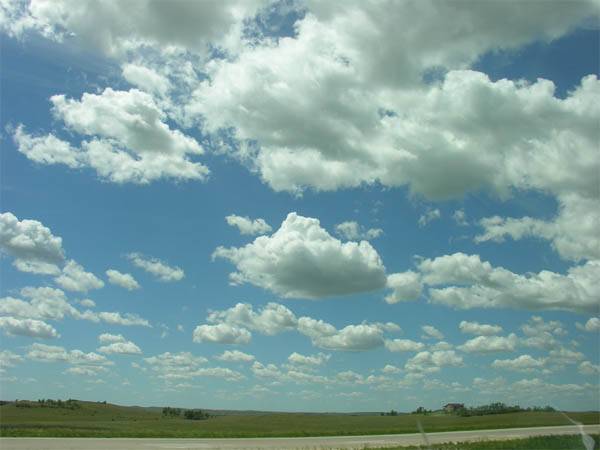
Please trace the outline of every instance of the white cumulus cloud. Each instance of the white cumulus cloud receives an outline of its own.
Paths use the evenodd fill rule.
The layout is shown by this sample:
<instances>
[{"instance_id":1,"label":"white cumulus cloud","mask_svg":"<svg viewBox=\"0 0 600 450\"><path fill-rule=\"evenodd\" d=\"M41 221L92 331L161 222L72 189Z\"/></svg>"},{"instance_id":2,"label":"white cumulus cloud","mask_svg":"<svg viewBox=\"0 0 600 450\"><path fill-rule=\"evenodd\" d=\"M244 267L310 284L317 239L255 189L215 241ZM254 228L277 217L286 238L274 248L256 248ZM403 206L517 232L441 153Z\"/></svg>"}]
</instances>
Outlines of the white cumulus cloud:
<instances>
[{"instance_id":1,"label":"white cumulus cloud","mask_svg":"<svg viewBox=\"0 0 600 450\"><path fill-rule=\"evenodd\" d=\"M394 339L392 340L386 340L385 345L388 350L392 352L414 352L423 350L425 347L424 343L414 341L407 339Z\"/></svg>"},{"instance_id":2,"label":"white cumulus cloud","mask_svg":"<svg viewBox=\"0 0 600 450\"><path fill-rule=\"evenodd\" d=\"M179 281L184 278L185 274L181 268L175 266L171 266L156 258L149 258L139 253L134 252L127 255L128 259L136 266L155 276L161 281L168 282Z\"/></svg>"},{"instance_id":3,"label":"white cumulus cloud","mask_svg":"<svg viewBox=\"0 0 600 450\"><path fill-rule=\"evenodd\" d=\"M421 328L424 333L423 337L421 338L428 339L435 339L440 340L444 339L444 335L438 329L431 325L425 325L421 327Z\"/></svg>"},{"instance_id":4,"label":"white cumulus cloud","mask_svg":"<svg viewBox=\"0 0 600 450\"><path fill-rule=\"evenodd\" d=\"M103 344L111 343L126 342L126 340L124 336L120 334L118 335L108 333L104 333L98 336L98 341Z\"/></svg>"},{"instance_id":5,"label":"white cumulus cloud","mask_svg":"<svg viewBox=\"0 0 600 450\"><path fill-rule=\"evenodd\" d=\"M106 271L106 274L110 283L124 288L131 291L132 290L139 289L140 287L139 283L137 282L131 274L126 273L122 273L114 269L110 269Z\"/></svg>"},{"instance_id":6,"label":"white cumulus cloud","mask_svg":"<svg viewBox=\"0 0 600 450\"><path fill-rule=\"evenodd\" d=\"M437 209L428 209L424 214L420 216L418 220L418 224L420 227L424 227L431 222L441 218L441 214L440 210L436 208Z\"/></svg>"},{"instance_id":7,"label":"white cumulus cloud","mask_svg":"<svg viewBox=\"0 0 600 450\"><path fill-rule=\"evenodd\" d=\"M241 234L246 235L263 235L273 230L272 228L263 218L251 219L249 217L234 215L230 215L225 218L227 223L231 226L237 227Z\"/></svg>"},{"instance_id":8,"label":"white cumulus cloud","mask_svg":"<svg viewBox=\"0 0 600 450\"><path fill-rule=\"evenodd\" d=\"M216 359L223 361L230 362L251 362L255 360L255 358L253 355L242 352L238 350L226 350L220 355L216 356Z\"/></svg>"},{"instance_id":9,"label":"white cumulus cloud","mask_svg":"<svg viewBox=\"0 0 600 450\"><path fill-rule=\"evenodd\" d=\"M453 366L459 366L463 365L463 358L453 350L441 350L432 352L426 351L421 351L407 361L404 368L407 372L420 373L432 373L439 372L442 367Z\"/></svg>"},{"instance_id":10,"label":"white cumulus cloud","mask_svg":"<svg viewBox=\"0 0 600 450\"><path fill-rule=\"evenodd\" d=\"M15 215L9 212L0 213L0 251L13 257L15 267L24 272L55 275L59 273L65 258L61 237L53 235L50 229L38 221L26 219L20 221Z\"/></svg>"},{"instance_id":11,"label":"white cumulus cloud","mask_svg":"<svg viewBox=\"0 0 600 450\"><path fill-rule=\"evenodd\" d=\"M484 353L507 352L515 351L518 343L518 337L512 332L509 336L478 336L465 342L457 348L468 353Z\"/></svg>"},{"instance_id":12,"label":"white cumulus cloud","mask_svg":"<svg viewBox=\"0 0 600 450\"><path fill-rule=\"evenodd\" d=\"M104 282L97 277L92 273L88 272L79 264L73 260L69 260L63 268L61 274L55 278L56 283L66 290L81 292L87 292L94 289L99 289L104 286Z\"/></svg>"},{"instance_id":13,"label":"white cumulus cloud","mask_svg":"<svg viewBox=\"0 0 600 450\"><path fill-rule=\"evenodd\" d=\"M114 363L109 360L104 356L93 352L86 353L78 349L72 350L67 350L62 347L35 343L29 346L29 350L26 356L28 359L45 362L64 362L75 365L113 365Z\"/></svg>"},{"instance_id":14,"label":"white cumulus cloud","mask_svg":"<svg viewBox=\"0 0 600 450\"><path fill-rule=\"evenodd\" d=\"M285 297L306 298L313 299L371 291L384 287L386 282L385 269L378 254L367 241L343 243L330 235L320 224L317 219L300 216L295 213L290 213L277 231L270 236L260 236L248 245L238 248L230 248L218 247L213 254L213 258L226 258L236 265L237 271L229 275L231 280L235 284L250 283Z\"/></svg>"},{"instance_id":15,"label":"white cumulus cloud","mask_svg":"<svg viewBox=\"0 0 600 450\"><path fill-rule=\"evenodd\" d=\"M214 311L210 313L207 319L209 322L216 323L222 322L242 327L268 335L274 335L286 331L295 329L297 325L297 319L293 312L286 307L277 303L271 302L263 307L255 311L252 305L245 303L237 303L234 307L221 311Z\"/></svg>"},{"instance_id":16,"label":"white cumulus cloud","mask_svg":"<svg viewBox=\"0 0 600 450\"><path fill-rule=\"evenodd\" d=\"M523 354L513 359L508 359L500 360L496 359L492 364L492 368L504 369L508 370L517 371L529 372L538 369L542 368L545 364L545 360L540 358L537 359L527 354Z\"/></svg>"},{"instance_id":17,"label":"white cumulus cloud","mask_svg":"<svg viewBox=\"0 0 600 450\"><path fill-rule=\"evenodd\" d=\"M405 272L390 274L387 278L387 287L393 290L391 293L385 297L385 301L390 304L392 304L404 301L415 300L420 296L423 288L420 275L412 271Z\"/></svg>"},{"instance_id":18,"label":"white cumulus cloud","mask_svg":"<svg viewBox=\"0 0 600 450\"><path fill-rule=\"evenodd\" d=\"M370 240L379 237L383 234L383 230L380 228L372 228L366 229L355 221L346 221L335 225L335 230L336 234L345 239L354 241L363 240Z\"/></svg>"},{"instance_id":19,"label":"white cumulus cloud","mask_svg":"<svg viewBox=\"0 0 600 450\"><path fill-rule=\"evenodd\" d=\"M135 49L166 47L192 51L204 54L209 51L209 44L216 45L220 48L234 50L241 37L243 22L255 15L266 2L259 0L229 0L214 2L197 2L179 1L169 4L147 0L138 1L130 5L125 14L119 0L109 0L100 2L84 0L54 0L50 2L42 0L33 0L29 2L16 2L5 11L4 30L12 36L22 37L27 31L34 30L51 39L61 41L68 38L95 50L99 50L112 57L123 57Z\"/></svg>"},{"instance_id":20,"label":"white cumulus cloud","mask_svg":"<svg viewBox=\"0 0 600 450\"><path fill-rule=\"evenodd\" d=\"M497 325L485 324L481 324L477 322L461 321L459 327L462 333L478 335L497 335L502 331L502 327Z\"/></svg>"},{"instance_id":21,"label":"white cumulus cloud","mask_svg":"<svg viewBox=\"0 0 600 450\"><path fill-rule=\"evenodd\" d=\"M118 341L102 346L97 349L99 353L112 354L133 355L137 355L142 354L141 349L134 343L130 341L125 340L123 341Z\"/></svg>"},{"instance_id":22,"label":"white cumulus cloud","mask_svg":"<svg viewBox=\"0 0 600 450\"><path fill-rule=\"evenodd\" d=\"M293 364L309 366L319 366L324 364L330 359L331 355L327 354L321 353L314 355L304 355L294 352L288 356L288 361Z\"/></svg>"},{"instance_id":23,"label":"white cumulus cloud","mask_svg":"<svg viewBox=\"0 0 600 450\"><path fill-rule=\"evenodd\" d=\"M501 267L493 267L489 262L481 261L479 255L469 255L462 253L456 253L422 261L419 266L424 284L433 285L446 285L446 287L430 287L428 291L429 301L433 303L442 304L460 309L481 308L511 308L535 310L556 309L578 312L591 312L597 310L600 293L599 285L595 281L600 273L600 261L589 261L582 265L569 268L565 275L545 270L524 275L517 274Z\"/></svg>"},{"instance_id":24,"label":"white cumulus cloud","mask_svg":"<svg viewBox=\"0 0 600 450\"><path fill-rule=\"evenodd\" d=\"M599 332L600 330L600 317L592 317L584 324L583 325L579 323L576 324L577 328L583 331L592 332Z\"/></svg>"},{"instance_id":25,"label":"white cumulus cloud","mask_svg":"<svg viewBox=\"0 0 600 450\"><path fill-rule=\"evenodd\" d=\"M146 184L162 178L181 180L205 180L209 172L206 166L190 158L203 154L203 149L194 139L170 128L165 122L166 115L149 94L135 89L128 91L115 91L108 87L100 94L84 93L80 101L68 99L62 94L51 97L53 115L64 122L67 128L89 138L82 141L78 149L52 135L34 137L27 134L23 126L18 127L13 136L19 151L34 161L43 164L65 164L70 167L88 167L94 169L101 178L117 183L130 183Z\"/></svg>"},{"instance_id":26,"label":"white cumulus cloud","mask_svg":"<svg viewBox=\"0 0 600 450\"><path fill-rule=\"evenodd\" d=\"M200 325L196 327L193 333L193 338L194 342L201 343L205 342L227 344L246 344L250 342L251 338L251 334L247 329L238 327L224 323L213 325Z\"/></svg>"},{"instance_id":27,"label":"white cumulus cloud","mask_svg":"<svg viewBox=\"0 0 600 450\"><path fill-rule=\"evenodd\" d=\"M55 338L60 336L56 329L52 326L43 321L32 319L21 319L9 316L7 317L0 317L0 327L6 335L13 336L23 336L46 339Z\"/></svg>"}]
</instances>

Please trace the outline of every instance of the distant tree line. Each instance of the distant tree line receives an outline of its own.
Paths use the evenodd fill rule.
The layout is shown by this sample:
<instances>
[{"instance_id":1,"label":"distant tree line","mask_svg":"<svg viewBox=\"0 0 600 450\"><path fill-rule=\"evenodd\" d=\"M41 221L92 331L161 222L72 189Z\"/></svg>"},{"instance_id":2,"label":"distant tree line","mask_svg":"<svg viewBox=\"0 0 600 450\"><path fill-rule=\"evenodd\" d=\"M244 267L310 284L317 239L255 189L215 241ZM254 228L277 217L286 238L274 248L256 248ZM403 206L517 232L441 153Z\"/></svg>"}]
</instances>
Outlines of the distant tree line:
<instances>
[{"instance_id":1,"label":"distant tree line","mask_svg":"<svg viewBox=\"0 0 600 450\"><path fill-rule=\"evenodd\" d=\"M398 416L399 413L395 410L394 411L393 409L388 412L383 412L382 411L381 416Z\"/></svg>"},{"instance_id":2,"label":"distant tree line","mask_svg":"<svg viewBox=\"0 0 600 450\"><path fill-rule=\"evenodd\" d=\"M461 416L476 416L500 414L519 412L529 412L533 411L538 412L554 412L555 410L553 407L549 406L542 407L538 406L522 408L518 405L507 405L501 402L496 402L475 407L462 408L455 411L454 414Z\"/></svg>"},{"instance_id":3,"label":"distant tree line","mask_svg":"<svg viewBox=\"0 0 600 450\"><path fill-rule=\"evenodd\" d=\"M16 407L25 408L30 408L34 407L41 408L53 408L68 409L73 410L82 408L78 401L73 399L69 399L64 401L60 399L55 400L51 399L38 399L37 402L25 400L15 400L14 404Z\"/></svg>"},{"instance_id":4,"label":"distant tree line","mask_svg":"<svg viewBox=\"0 0 600 450\"><path fill-rule=\"evenodd\" d=\"M183 412L183 418L190 420L204 420L209 419L210 415L199 409L188 409L184 410L180 408L164 407L162 410L162 415L165 417L181 417Z\"/></svg>"},{"instance_id":5,"label":"distant tree line","mask_svg":"<svg viewBox=\"0 0 600 450\"><path fill-rule=\"evenodd\" d=\"M524 408L517 405L507 405L501 402L494 402L489 404L473 407L468 407L458 408L451 412L445 412L448 414L452 414L465 417L472 416L476 416L500 414L519 412L553 412L557 410L550 406L536 406ZM435 412L420 406L410 414L422 414L426 415ZM392 415L388 413L382 413L382 415Z\"/></svg>"},{"instance_id":6,"label":"distant tree line","mask_svg":"<svg viewBox=\"0 0 600 450\"><path fill-rule=\"evenodd\" d=\"M168 417L177 417L181 416L182 410L181 408L177 408L165 407L162 410L162 415Z\"/></svg>"}]
</instances>

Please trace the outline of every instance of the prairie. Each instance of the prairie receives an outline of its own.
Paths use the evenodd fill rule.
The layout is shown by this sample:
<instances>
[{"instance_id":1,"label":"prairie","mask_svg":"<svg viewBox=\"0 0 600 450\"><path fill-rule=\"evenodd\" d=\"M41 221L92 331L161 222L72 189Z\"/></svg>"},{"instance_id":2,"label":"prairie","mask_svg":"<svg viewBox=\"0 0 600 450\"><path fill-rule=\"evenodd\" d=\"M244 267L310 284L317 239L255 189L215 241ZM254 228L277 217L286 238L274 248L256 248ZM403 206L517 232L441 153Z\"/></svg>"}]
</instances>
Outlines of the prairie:
<instances>
[{"instance_id":1,"label":"prairie","mask_svg":"<svg viewBox=\"0 0 600 450\"><path fill-rule=\"evenodd\" d=\"M0 436L56 437L159 437L174 438L179 437L196 438L219 437L284 437L416 433L419 421L426 432L562 425L570 425L568 419L559 412L523 412L483 416L463 417L452 415L433 415L401 414L397 416L382 416L375 414L323 414L301 413L221 413L213 411L210 420L187 420L182 417L164 417L159 408L129 407L102 403L78 401L75 409L59 408L17 407L11 403L0 406ZM600 424L600 412L574 412L568 414L573 420L586 424Z\"/></svg>"}]
</instances>

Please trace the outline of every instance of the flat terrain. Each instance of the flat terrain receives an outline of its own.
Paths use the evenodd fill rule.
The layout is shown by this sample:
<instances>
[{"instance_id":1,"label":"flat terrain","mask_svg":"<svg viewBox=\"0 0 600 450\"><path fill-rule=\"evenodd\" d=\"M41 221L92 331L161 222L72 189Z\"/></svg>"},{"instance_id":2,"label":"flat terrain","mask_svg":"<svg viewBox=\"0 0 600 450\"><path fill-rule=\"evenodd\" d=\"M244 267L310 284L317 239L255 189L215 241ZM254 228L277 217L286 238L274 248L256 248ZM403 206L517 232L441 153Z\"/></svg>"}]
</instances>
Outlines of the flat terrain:
<instances>
[{"instance_id":1,"label":"flat terrain","mask_svg":"<svg viewBox=\"0 0 600 450\"><path fill-rule=\"evenodd\" d=\"M460 417L452 415L415 415L407 414L396 416L333 414L270 413L246 415L224 415L198 421L163 417L160 410L89 402L78 402L80 407L72 410L63 408L17 407L13 404L0 405L0 432L1 436L56 437L72 437L187 438L216 438L285 437L396 434L417 432L419 421L426 433L433 432L571 425L568 419L560 412L527 412L471 417ZM600 413L596 412L567 413L573 420L585 424L600 424Z\"/></svg>"},{"instance_id":2,"label":"flat terrain","mask_svg":"<svg viewBox=\"0 0 600 450\"><path fill-rule=\"evenodd\" d=\"M400 445L424 445L427 438L427 446L448 442L490 441L538 436L573 434L579 433L578 427L570 426L542 427L530 428L429 433L425 437L419 433L395 435L351 436L296 438L276 438L204 439L123 439L117 438L109 439L87 438L0 438L0 447L4 450L128 450L175 449L325 449L346 449L387 448ZM584 448L580 438L570 438L567 447L556 446L547 448L567 448L571 450ZM599 433L600 425L584 426L585 433ZM552 438L545 438L540 442L552 442ZM514 444L509 447L490 447L518 449ZM536 448L528 446L523 448Z\"/></svg>"}]
</instances>

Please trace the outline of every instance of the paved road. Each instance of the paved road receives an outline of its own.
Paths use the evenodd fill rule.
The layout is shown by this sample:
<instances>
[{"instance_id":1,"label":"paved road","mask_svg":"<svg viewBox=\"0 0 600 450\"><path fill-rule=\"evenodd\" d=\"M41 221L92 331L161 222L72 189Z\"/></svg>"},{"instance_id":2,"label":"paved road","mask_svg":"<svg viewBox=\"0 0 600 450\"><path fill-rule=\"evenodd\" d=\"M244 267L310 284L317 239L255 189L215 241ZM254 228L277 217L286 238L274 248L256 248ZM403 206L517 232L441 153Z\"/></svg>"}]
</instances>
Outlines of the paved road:
<instances>
[{"instance_id":1,"label":"paved road","mask_svg":"<svg viewBox=\"0 0 600 450\"><path fill-rule=\"evenodd\" d=\"M425 444L425 438L431 444L447 442L461 442L485 439L495 440L557 434L579 434L582 430L586 433L600 433L600 425L587 425L583 426L565 426L466 431L429 433L425 436L417 434L323 437L293 438L216 439L127 439L113 438L109 439L89 438L0 438L0 449L5 450L127 450L198 449L339 449L378 448L403 445Z\"/></svg>"}]
</instances>

